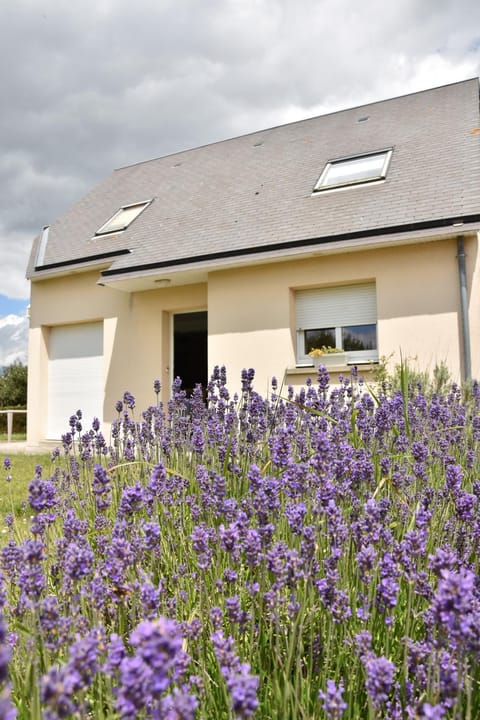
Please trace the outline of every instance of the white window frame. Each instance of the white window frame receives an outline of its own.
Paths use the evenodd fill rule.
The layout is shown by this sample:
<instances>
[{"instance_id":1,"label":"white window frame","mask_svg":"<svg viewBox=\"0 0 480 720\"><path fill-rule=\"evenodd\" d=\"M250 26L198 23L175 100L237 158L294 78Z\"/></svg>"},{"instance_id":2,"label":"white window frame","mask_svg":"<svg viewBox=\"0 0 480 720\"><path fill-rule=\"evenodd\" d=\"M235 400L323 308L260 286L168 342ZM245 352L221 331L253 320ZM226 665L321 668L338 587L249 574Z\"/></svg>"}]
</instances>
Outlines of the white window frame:
<instances>
[{"instance_id":1,"label":"white window frame","mask_svg":"<svg viewBox=\"0 0 480 720\"><path fill-rule=\"evenodd\" d=\"M314 188L315 193L327 190L338 188L360 185L385 180L393 150L394 149L391 148L358 155L335 159L328 162ZM366 174L362 177L343 180L328 180L334 169L341 166L346 169L362 160L375 157L383 157L383 162L379 170L371 174Z\"/></svg>"},{"instance_id":2,"label":"white window frame","mask_svg":"<svg viewBox=\"0 0 480 720\"><path fill-rule=\"evenodd\" d=\"M296 361L297 366L310 366L314 363L312 357L305 353L305 331L321 329L334 328L335 332L335 347L343 351L342 328L347 327L365 325L375 325L377 330L377 347L367 350L346 351L347 363L351 364L372 363L378 362L379 357L378 344L378 328L376 298L376 287L374 282L369 281L347 285L324 286L318 288L300 289L295 292L296 307L295 311L296 317L297 356Z\"/></svg>"},{"instance_id":3,"label":"white window frame","mask_svg":"<svg viewBox=\"0 0 480 720\"><path fill-rule=\"evenodd\" d=\"M138 202L123 206L115 212L113 216L96 231L95 236L99 236L116 233L123 232L142 213L151 202L151 200ZM129 218L124 223L120 222L123 214ZM137 212L132 213L131 211L137 207Z\"/></svg>"}]
</instances>

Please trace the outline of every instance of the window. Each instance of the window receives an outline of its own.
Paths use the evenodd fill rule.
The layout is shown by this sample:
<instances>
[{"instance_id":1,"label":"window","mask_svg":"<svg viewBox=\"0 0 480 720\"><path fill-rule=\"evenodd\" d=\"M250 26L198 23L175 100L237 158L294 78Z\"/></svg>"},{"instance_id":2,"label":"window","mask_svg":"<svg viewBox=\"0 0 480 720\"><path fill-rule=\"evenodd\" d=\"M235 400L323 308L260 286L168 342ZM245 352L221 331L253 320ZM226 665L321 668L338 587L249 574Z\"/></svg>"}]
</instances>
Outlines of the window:
<instances>
[{"instance_id":1,"label":"window","mask_svg":"<svg viewBox=\"0 0 480 720\"><path fill-rule=\"evenodd\" d=\"M378 360L376 296L375 283L363 283L361 284L319 288L296 291L297 357L298 365L312 364L312 359L308 354L313 348L334 347L347 352L348 363L374 362Z\"/></svg>"},{"instance_id":2,"label":"window","mask_svg":"<svg viewBox=\"0 0 480 720\"><path fill-rule=\"evenodd\" d=\"M314 189L316 192L328 189L366 183L381 180L386 177L387 170L392 153L391 149L373 153L365 155L329 161L323 171Z\"/></svg>"},{"instance_id":3,"label":"window","mask_svg":"<svg viewBox=\"0 0 480 720\"><path fill-rule=\"evenodd\" d=\"M140 214L150 203L150 201L124 206L117 211L107 222L98 229L95 235L102 235L122 231L126 229Z\"/></svg>"}]
</instances>

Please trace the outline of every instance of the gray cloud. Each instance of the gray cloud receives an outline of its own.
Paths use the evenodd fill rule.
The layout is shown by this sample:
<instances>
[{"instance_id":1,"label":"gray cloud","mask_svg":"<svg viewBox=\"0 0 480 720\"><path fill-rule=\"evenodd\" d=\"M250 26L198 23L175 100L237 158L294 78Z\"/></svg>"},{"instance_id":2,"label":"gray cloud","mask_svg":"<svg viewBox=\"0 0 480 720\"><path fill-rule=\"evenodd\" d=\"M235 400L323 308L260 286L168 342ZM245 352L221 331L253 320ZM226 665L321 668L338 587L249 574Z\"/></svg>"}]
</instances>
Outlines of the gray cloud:
<instances>
[{"instance_id":1,"label":"gray cloud","mask_svg":"<svg viewBox=\"0 0 480 720\"><path fill-rule=\"evenodd\" d=\"M402 0L388 5L381 0L231 0L183 0L182 4L171 0L84 0L75 4L62 0L5 0L2 4L0 55L2 106L0 117L0 179L3 190L0 196L0 292L18 298L28 294L23 275L31 239L111 170L119 166L307 116L471 77L480 73L480 4L475 0Z\"/></svg>"}]
</instances>

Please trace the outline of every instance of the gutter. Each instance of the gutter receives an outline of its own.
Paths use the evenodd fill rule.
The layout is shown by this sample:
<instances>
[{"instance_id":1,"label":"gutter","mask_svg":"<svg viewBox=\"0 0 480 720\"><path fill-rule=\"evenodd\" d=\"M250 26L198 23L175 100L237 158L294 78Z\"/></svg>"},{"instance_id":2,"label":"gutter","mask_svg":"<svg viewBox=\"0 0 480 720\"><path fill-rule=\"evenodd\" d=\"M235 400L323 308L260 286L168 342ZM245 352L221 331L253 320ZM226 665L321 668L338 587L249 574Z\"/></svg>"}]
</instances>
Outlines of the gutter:
<instances>
[{"instance_id":1,"label":"gutter","mask_svg":"<svg viewBox=\"0 0 480 720\"><path fill-rule=\"evenodd\" d=\"M459 276L460 298L460 308L462 331L462 343L464 371L464 381L471 381L472 377L471 370L471 354L470 329L468 315L468 293L466 275L466 256L464 246L464 238L460 234L457 238L457 257Z\"/></svg>"},{"instance_id":2,"label":"gutter","mask_svg":"<svg viewBox=\"0 0 480 720\"><path fill-rule=\"evenodd\" d=\"M112 251L94 255L86 256L70 260L60 261L52 263L40 265L38 259L34 269L36 273L43 270L48 270L66 267L83 263L95 262L100 260L114 258L131 253L127 248L123 250Z\"/></svg>"},{"instance_id":3,"label":"gutter","mask_svg":"<svg viewBox=\"0 0 480 720\"><path fill-rule=\"evenodd\" d=\"M247 257L269 252L275 252L289 249L315 247L334 242L371 238L409 232L434 229L480 222L480 213L466 216L459 216L386 227L350 232L339 235L332 235L288 241L231 250L226 250L174 259L121 267L106 270L101 273L103 277L115 276L127 273L181 266L181 265L196 264L207 261L240 257Z\"/></svg>"}]
</instances>

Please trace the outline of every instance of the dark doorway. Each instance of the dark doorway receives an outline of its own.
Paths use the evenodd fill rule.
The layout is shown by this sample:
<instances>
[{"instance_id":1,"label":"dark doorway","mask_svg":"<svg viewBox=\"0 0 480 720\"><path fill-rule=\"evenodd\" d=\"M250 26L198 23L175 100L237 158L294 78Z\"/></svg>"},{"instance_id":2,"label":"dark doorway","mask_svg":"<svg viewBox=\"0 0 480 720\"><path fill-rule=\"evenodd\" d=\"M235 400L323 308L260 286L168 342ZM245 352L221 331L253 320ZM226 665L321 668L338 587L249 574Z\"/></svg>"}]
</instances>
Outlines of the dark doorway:
<instances>
[{"instance_id":1,"label":"dark doorway","mask_svg":"<svg viewBox=\"0 0 480 720\"><path fill-rule=\"evenodd\" d=\"M173 317L174 372L174 378L180 377L182 381L182 387L190 396L196 384L200 383L205 389L207 382L207 311L195 312L176 314Z\"/></svg>"}]
</instances>

